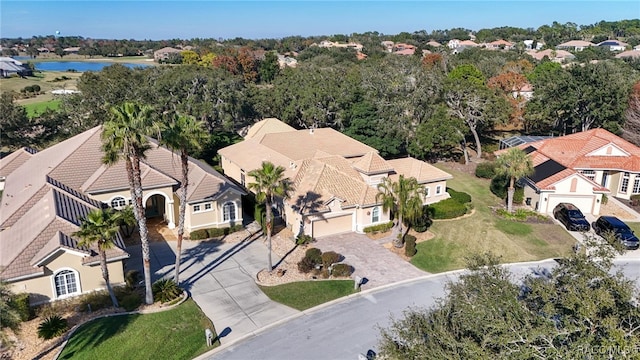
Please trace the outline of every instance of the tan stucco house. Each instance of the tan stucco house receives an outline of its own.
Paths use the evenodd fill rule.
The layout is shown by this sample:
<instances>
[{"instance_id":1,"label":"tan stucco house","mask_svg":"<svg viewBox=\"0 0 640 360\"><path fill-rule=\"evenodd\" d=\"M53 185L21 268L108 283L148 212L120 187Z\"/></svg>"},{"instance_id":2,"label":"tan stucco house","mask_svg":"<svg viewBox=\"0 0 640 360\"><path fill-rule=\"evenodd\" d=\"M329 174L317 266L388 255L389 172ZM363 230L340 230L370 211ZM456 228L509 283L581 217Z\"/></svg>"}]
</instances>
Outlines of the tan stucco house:
<instances>
[{"instance_id":1,"label":"tan stucco house","mask_svg":"<svg viewBox=\"0 0 640 360\"><path fill-rule=\"evenodd\" d=\"M0 205L0 278L10 283L14 291L31 293L31 303L42 303L104 288L96 249L80 247L72 234L79 229L81 219L93 209L109 206L117 209L128 205L131 200L125 168L123 162L109 167L102 164L101 127L96 127L39 152L28 148L18 150L0 160L0 176L3 180L4 188ZM200 228L223 227L242 222L241 196L245 192L204 163L190 158L188 201L185 229L186 233ZM170 228L175 227L178 212L181 171L179 157L152 140L151 147L141 165L144 203L147 217L156 219ZM115 284L124 283L123 261L129 257L120 235L116 240L116 248L107 252L111 282Z\"/></svg>"},{"instance_id":2,"label":"tan stucco house","mask_svg":"<svg viewBox=\"0 0 640 360\"><path fill-rule=\"evenodd\" d=\"M306 234L317 237L347 232L362 232L365 227L390 221L389 213L382 210L380 202L376 201L377 185L386 177L396 177L402 174L408 177L414 176L424 187L424 204L434 203L450 197L446 190L446 182L451 175L431 165L412 158L384 160L374 148L359 142L331 128L297 130L274 118L260 121L251 127L244 141L219 150L224 173L245 187L254 180L247 175L252 170L260 168L263 161L268 161L285 168L285 176L293 181L295 188L289 199L278 204L278 210L294 234Z\"/></svg>"},{"instance_id":3,"label":"tan stucco house","mask_svg":"<svg viewBox=\"0 0 640 360\"><path fill-rule=\"evenodd\" d=\"M640 194L640 148L625 140L603 129L593 129L574 134L527 143L517 146L530 155L534 166L534 174L520 181L525 185L525 202L541 213L550 213L559 202L574 203L583 213L599 215L603 194L628 200L632 194ZM501 150L495 154L499 155L506 150Z\"/></svg>"}]
</instances>

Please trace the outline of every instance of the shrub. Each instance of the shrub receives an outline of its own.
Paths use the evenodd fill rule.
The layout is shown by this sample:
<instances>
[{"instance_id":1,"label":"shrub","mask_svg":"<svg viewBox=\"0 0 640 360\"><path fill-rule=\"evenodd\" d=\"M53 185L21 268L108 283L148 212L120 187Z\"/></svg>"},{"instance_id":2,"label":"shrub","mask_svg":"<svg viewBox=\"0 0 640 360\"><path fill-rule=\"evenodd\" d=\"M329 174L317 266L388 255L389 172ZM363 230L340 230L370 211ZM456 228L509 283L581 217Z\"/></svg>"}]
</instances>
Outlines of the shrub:
<instances>
[{"instance_id":1,"label":"shrub","mask_svg":"<svg viewBox=\"0 0 640 360\"><path fill-rule=\"evenodd\" d=\"M140 275L139 271L135 270L130 270L126 272L125 277L125 281L127 288L132 289L133 289L137 286L140 279Z\"/></svg>"},{"instance_id":2,"label":"shrub","mask_svg":"<svg viewBox=\"0 0 640 360\"><path fill-rule=\"evenodd\" d=\"M352 266L348 265L349 264L339 263L341 264L337 264L332 267L331 275L335 277L348 277L352 274L354 270Z\"/></svg>"},{"instance_id":3,"label":"shrub","mask_svg":"<svg viewBox=\"0 0 640 360\"><path fill-rule=\"evenodd\" d=\"M193 240L200 240L207 239L208 237L208 233L206 229L201 229L193 231L192 231L189 236L190 239Z\"/></svg>"},{"instance_id":4,"label":"shrub","mask_svg":"<svg viewBox=\"0 0 640 360\"><path fill-rule=\"evenodd\" d=\"M415 255L417 251L416 248L416 237L415 237L411 235L406 235L405 238L405 255L409 257L411 257Z\"/></svg>"},{"instance_id":5,"label":"shrub","mask_svg":"<svg viewBox=\"0 0 640 360\"><path fill-rule=\"evenodd\" d=\"M490 190L493 194L502 199L505 199L507 195L507 188L509 183L509 179L504 176L494 176L496 177L492 178L490 186Z\"/></svg>"},{"instance_id":6,"label":"shrub","mask_svg":"<svg viewBox=\"0 0 640 360\"><path fill-rule=\"evenodd\" d=\"M467 207L454 199L450 198L431 205L430 204L428 210L431 215L433 219L450 219L459 217L467 213Z\"/></svg>"},{"instance_id":7,"label":"shrub","mask_svg":"<svg viewBox=\"0 0 640 360\"><path fill-rule=\"evenodd\" d=\"M635 194L637 195L631 195L630 197L630 201L633 206L637 206L640 205L640 194Z\"/></svg>"},{"instance_id":8,"label":"shrub","mask_svg":"<svg viewBox=\"0 0 640 360\"><path fill-rule=\"evenodd\" d=\"M299 245L303 245L311 243L314 239L309 235L305 234L300 234L296 239L296 244Z\"/></svg>"},{"instance_id":9,"label":"shrub","mask_svg":"<svg viewBox=\"0 0 640 360\"><path fill-rule=\"evenodd\" d=\"M495 177L496 173L496 164L493 162L482 162L477 165L475 172L475 176L480 178L491 179Z\"/></svg>"},{"instance_id":10,"label":"shrub","mask_svg":"<svg viewBox=\"0 0 640 360\"><path fill-rule=\"evenodd\" d=\"M606 205L608 202L608 197L605 193L604 195L603 193L601 203L602 205Z\"/></svg>"},{"instance_id":11,"label":"shrub","mask_svg":"<svg viewBox=\"0 0 640 360\"><path fill-rule=\"evenodd\" d=\"M35 315L33 310L29 304L29 300L30 296L29 293L20 293L12 296L10 300L11 308L15 309L18 313L22 322L27 321L31 319Z\"/></svg>"},{"instance_id":12,"label":"shrub","mask_svg":"<svg viewBox=\"0 0 640 360\"><path fill-rule=\"evenodd\" d=\"M110 296L106 290L99 290L101 291L96 291L85 294L78 297L78 305L82 311L93 311L109 307L113 305Z\"/></svg>"},{"instance_id":13,"label":"shrub","mask_svg":"<svg viewBox=\"0 0 640 360\"><path fill-rule=\"evenodd\" d=\"M390 222L375 225L366 227L362 230L366 233L372 233L385 232L389 230L394 226L393 221L388 221Z\"/></svg>"},{"instance_id":14,"label":"shrub","mask_svg":"<svg viewBox=\"0 0 640 360\"><path fill-rule=\"evenodd\" d=\"M422 233L426 231L432 224L433 223L430 217L429 207L424 205L423 210L423 215L417 219L412 222L411 226L413 230L419 233Z\"/></svg>"},{"instance_id":15,"label":"shrub","mask_svg":"<svg viewBox=\"0 0 640 360\"><path fill-rule=\"evenodd\" d=\"M315 269L316 264L314 260L311 258L306 256L300 260L297 265L299 271L303 273L308 273L314 269Z\"/></svg>"},{"instance_id":16,"label":"shrub","mask_svg":"<svg viewBox=\"0 0 640 360\"><path fill-rule=\"evenodd\" d=\"M47 340L62 335L68 328L67 320L63 318L58 315L51 315L41 322L37 329L38 337Z\"/></svg>"},{"instance_id":17,"label":"shrub","mask_svg":"<svg viewBox=\"0 0 640 360\"><path fill-rule=\"evenodd\" d=\"M137 293L133 292L134 293L129 293L123 296L121 300L119 301L119 305L127 311L132 311L136 309L142 304L142 300L141 296Z\"/></svg>"},{"instance_id":18,"label":"shrub","mask_svg":"<svg viewBox=\"0 0 640 360\"><path fill-rule=\"evenodd\" d=\"M447 192L450 194L450 198L451 198L457 201L462 204L470 203L472 199L470 195L466 193L456 191L450 188L447 188Z\"/></svg>"},{"instance_id":19,"label":"shrub","mask_svg":"<svg viewBox=\"0 0 640 360\"><path fill-rule=\"evenodd\" d=\"M35 84L31 86L31 91L37 93L39 93L41 91L41 87L39 85Z\"/></svg>"},{"instance_id":20,"label":"shrub","mask_svg":"<svg viewBox=\"0 0 640 360\"><path fill-rule=\"evenodd\" d=\"M160 279L153 283L152 288L154 299L165 303L177 298L183 293L181 288L177 285L173 279Z\"/></svg>"},{"instance_id":21,"label":"shrub","mask_svg":"<svg viewBox=\"0 0 640 360\"><path fill-rule=\"evenodd\" d=\"M522 204L524 200L524 188L520 187L516 187L514 192L513 201L514 204Z\"/></svg>"},{"instance_id":22,"label":"shrub","mask_svg":"<svg viewBox=\"0 0 640 360\"><path fill-rule=\"evenodd\" d=\"M305 258L310 258L314 263L315 264L321 264L322 262L322 253L320 249L316 248L311 248L306 250L305 254Z\"/></svg>"},{"instance_id":23,"label":"shrub","mask_svg":"<svg viewBox=\"0 0 640 360\"><path fill-rule=\"evenodd\" d=\"M326 252L321 255L322 263L325 268L327 268L332 264L337 263L342 260L342 255L333 251L329 251L327 252Z\"/></svg>"},{"instance_id":24,"label":"shrub","mask_svg":"<svg viewBox=\"0 0 640 360\"><path fill-rule=\"evenodd\" d=\"M263 232L266 232L265 215L266 211L266 207L264 203L256 203L254 207L254 219L261 225Z\"/></svg>"}]
</instances>

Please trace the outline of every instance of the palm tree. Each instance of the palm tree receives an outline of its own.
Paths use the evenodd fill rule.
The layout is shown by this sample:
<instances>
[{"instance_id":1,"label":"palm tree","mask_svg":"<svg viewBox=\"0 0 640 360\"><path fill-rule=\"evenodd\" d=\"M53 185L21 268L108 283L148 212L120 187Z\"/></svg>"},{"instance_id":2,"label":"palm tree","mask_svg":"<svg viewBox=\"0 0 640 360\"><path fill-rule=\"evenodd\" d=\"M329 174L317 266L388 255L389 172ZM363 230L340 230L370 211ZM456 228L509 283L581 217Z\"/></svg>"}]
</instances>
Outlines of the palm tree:
<instances>
[{"instance_id":1,"label":"palm tree","mask_svg":"<svg viewBox=\"0 0 640 360\"><path fill-rule=\"evenodd\" d=\"M135 217L138 223L141 243L146 293L144 301L148 304L153 304L150 264L150 254L148 238L148 231L146 221L141 180L140 160L145 157L145 152L151 148L146 134L153 128L152 113L152 107L129 102L125 102L122 105L111 107L112 118L103 124L102 139L103 144L102 149L104 153L103 164L112 165L121 160L125 161L126 168Z\"/></svg>"},{"instance_id":2,"label":"palm tree","mask_svg":"<svg viewBox=\"0 0 640 360\"><path fill-rule=\"evenodd\" d=\"M133 208L131 205L130 205L118 210L121 222L121 229L124 233L125 237L130 237L135 229L135 225L137 222Z\"/></svg>"},{"instance_id":3,"label":"palm tree","mask_svg":"<svg viewBox=\"0 0 640 360\"><path fill-rule=\"evenodd\" d=\"M263 161L260 169L251 170L248 174L256 181L253 183L249 183L248 188L256 193L256 201L264 202L266 209L266 214L265 223L267 233L268 253L268 269L270 273L273 269L271 254L272 209L273 200L275 196L285 199L289 198L289 194L293 189L292 181L288 178L284 178L284 173L285 169L281 166L275 166L272 162Z\"/></svg>"},{"instance_id":4,"label":"palm tree","mask_svg":"<svg viewBox=\"0 0 640 360\"><path fill-rule=\"evenodd\" d=\"M376 195L376 201L381 201L384 211L391 211L398 219L396 226L396 236L394 239L394 246L401 248L404 244L404 235L402 227L405 220L414 220L422 215L423 207L421 196L421 188L416 179L412 177L406 178L401 174L396 182L387 177L383 179L382 183L378 184L378 192Z\"/></svg>"},{"instance_id":5,"label":"palm tree","mask_svg":"<svg viewBox=\"0 0 640 360\"><path fill-rule=\"evenodd\" d=\"M112 209L97 209L88 213L86 217L81 220L80 230L72 234L82 239L78 243L79 246L88 247L95 243L97 243L102 275L113 304L116 309L119 305L110 283L107 262L106 251L114 247L114 240L119 232L122 221L120 214Z\"/></svg>"},{"instance_id":6,"label":"palm tree","mask_svg":"<svg viewBox=\"0 0 640 360\"><path fill-rule=\"evenodd\" d=\"M178 228L177 247L177 251L175 267L175 282L179 284L179 277L181 257L181 250L184 232L184 227L189 179L188 175L189 167L189 154L202 148L202 144L207 138L207 133L204 126L204 122L198 121L192 116L175 115L171 122L162 129L161 136L161 143L178 152L179 152L182 172Z\"/></svg>"},{"instance_id":7,"label":"palm tree","mask_svg":"<svg viewBox=\"0 0 640 360\"><path fill-rule=\"evenodd\" d=\"M515 180L527 176L531 175L534 171L531 159L525 152L518 148L510 148L510 149L498 157L497 162L497 173L501 175L508 176L510 179L508 190L507 203L507 208L508 212L512 212L513 208L513 200Z\"/></svg>"}]
</instances>

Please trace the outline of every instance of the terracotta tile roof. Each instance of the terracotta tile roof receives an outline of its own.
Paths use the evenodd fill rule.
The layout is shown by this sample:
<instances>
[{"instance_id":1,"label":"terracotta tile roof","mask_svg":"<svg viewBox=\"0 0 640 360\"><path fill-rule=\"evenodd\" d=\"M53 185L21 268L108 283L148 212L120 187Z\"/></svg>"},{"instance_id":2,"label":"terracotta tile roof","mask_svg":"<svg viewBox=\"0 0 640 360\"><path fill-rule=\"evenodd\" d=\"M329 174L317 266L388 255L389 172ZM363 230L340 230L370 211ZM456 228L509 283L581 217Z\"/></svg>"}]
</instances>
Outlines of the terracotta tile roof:
<instances>
[{"instance_id":1,"label":"terracotta tile roof","mask_svg":"<svg viewBox=\"0 0 640 360\"><path fill-rule=\"evenodd\" d=\"M556 47L560 48L565 47L579 47L596 46L596 45L592 43L587 41L577 40L573 40L557 45Z\"/></svg>"},{"instance_id":2,"label":"terracotta tile roof","mask_svg":"<svg viewBox=\"0 0 640 360\"><path fill-rule=\"evenodd\" d=\"M296 131L296 129L281 121L277 119L273 118L268 118L257 122L250 127L244 139L259 138L265 134L270 133L285 132Z\"/></svg>"},{"instance_id":3,"label":"terracotta tile roof","mask_svg":"<svg viewBox=\"0 0 640 360\"><path fill-rule=\"evenodd\" d=\"M473 41L469 40L459 41L459 46L468 46L475 47L479 46L478 44Z\"/></svg>"},{"instance_id":4,"label":"terracotta tile roof","mask_svg":"<svg viewBox=\"0 0 640 360\"><path fill-rule=\"evenodd\" d=\"M362 172L368 175L370 174L387 173L393 170L393 168L390 163L385 160L379 155L375 152L370 152L353 162L352 166Z\"/></svg>"},{"instance_id":5,"label":"terracotta tile roof","mask_svg":"<svg viewBox=\"0 0 640 360\"><path fill-rule=\"evenodd\" d=\"M575 56L569 52L564 50L559 50L548 49L540 51L528 51L527 53L533 57L538 60L542 60L546 55L550 59L560 59L575 58Z\"/></svg>"},{"instance_id":6,"label":"terracotta tile roof","mask_svg":"<svg viewBox=\"0 0 640 360\"><path fill-rule=\"evenodd\" d=\"M449 179L453 176L429 164L411 157L406 158L403 158L390 160L386 161L394 168L396 174L391 176L396 177L403 175L406 177L413 177L417 179L419 183L425 183Z\"/></svg>"},{"instance_id":7,"label":"terracotta tile roof","mask_svg":"<svg viewBox=\"0 0 640 360\"><path fill-rule=\"evenodd\" d=\"M506 46L513 46L513 44L509 42L504 40L505 39L500 39L489 43L490 45L497 46L503 45Z\"/></svg>"},{"instance_id":8,"label":"terracotta tile roof","mask_svg":"<svg viewBox=\"0 0 640 360\"><path fill-rule=\"evenodd\" d=\"M442 46L441 44L437 42L432 40L432 41L427 42L426 46L427 45L429 45L434 47L438 47Z\"/></svg>"},{"instance_id":9,"label":"terracotta tile roof","mask_svg":"<svg viewBox=\"0 0 640 360\"><path fill-rule=\"evenodd\" d=\"M640 50L628 50L615 55L615 58L640 58Z\"/></svg>"},{"instance_id":10,"label":"terracotta tile roof","mask_svg":"<svg viewBox=\"0 0 640 360\"><path fill-rule=\"evenodd\" d=\"M0 175L5 177L15 170L25 162L32 157L32 156L36 151L33 149L25 147L15 151L8 155L0 159Z\"/></svg>"}]
</instances>

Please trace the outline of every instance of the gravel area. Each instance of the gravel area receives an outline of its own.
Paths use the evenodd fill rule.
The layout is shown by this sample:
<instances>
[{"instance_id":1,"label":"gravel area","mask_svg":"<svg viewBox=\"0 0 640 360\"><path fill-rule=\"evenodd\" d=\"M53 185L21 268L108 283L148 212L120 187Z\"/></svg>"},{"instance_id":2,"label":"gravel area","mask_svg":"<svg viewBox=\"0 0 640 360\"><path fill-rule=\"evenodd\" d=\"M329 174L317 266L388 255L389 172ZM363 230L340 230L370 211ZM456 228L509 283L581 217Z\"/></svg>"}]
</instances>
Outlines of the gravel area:
<instances>
[{"instance_id":1,"label":"gravel area","mask_svg":"<svg viewBox=\"0 0 640 360\"><path fill-rule=\"evenodd\" d=\"M600 211L600 215L608 215L615 216L622 220L629 220L634 219L637 217L622 208L612 201L609 201L605 204L601 204Z\"/></svg>"}]
</instances>

